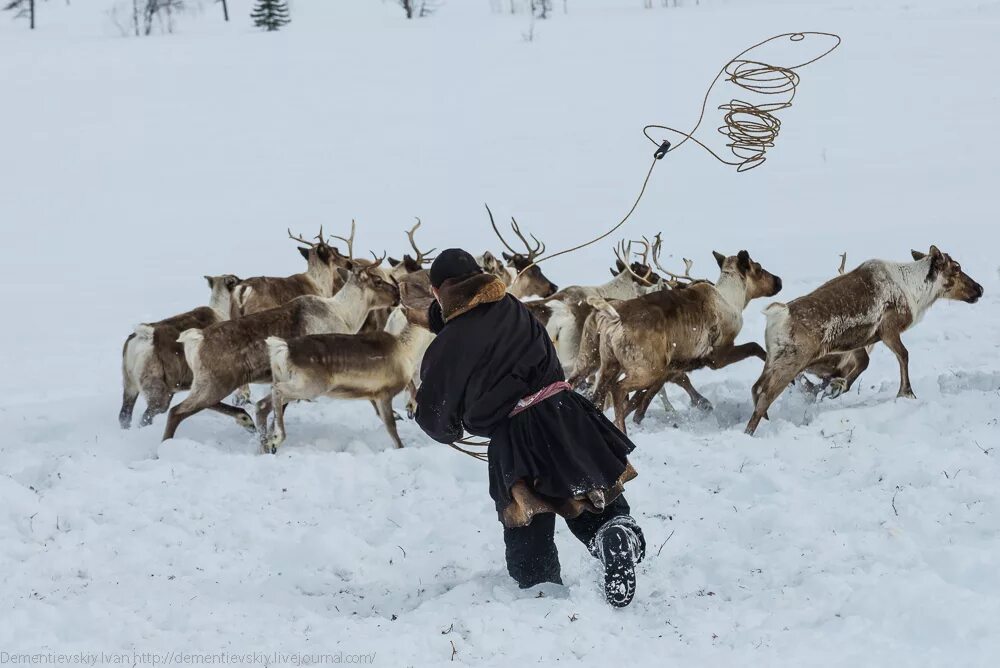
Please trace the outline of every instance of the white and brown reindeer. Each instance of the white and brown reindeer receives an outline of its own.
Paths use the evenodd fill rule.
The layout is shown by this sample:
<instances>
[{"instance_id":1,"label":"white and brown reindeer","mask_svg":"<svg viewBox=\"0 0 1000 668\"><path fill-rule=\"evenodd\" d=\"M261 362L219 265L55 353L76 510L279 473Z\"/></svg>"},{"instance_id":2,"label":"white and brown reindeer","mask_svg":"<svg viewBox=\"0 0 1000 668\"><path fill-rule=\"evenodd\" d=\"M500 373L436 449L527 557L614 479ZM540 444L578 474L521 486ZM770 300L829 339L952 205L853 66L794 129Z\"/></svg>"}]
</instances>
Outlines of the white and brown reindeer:
<instances>
[{"instance_id":1,"label":"white and brown reindeer","mask_svg":"<svg viewBox=\"0 0 1000 668\"><path fill-rule=\"evenodd\" d=\"M260 406L257 417L258 429L262 435L262 451L274 453L285 439L284 408L288 402L296 400L312 400L324 395L336 399L366 399L373 402L395 446L402 449L391 401L411 382L421 356L433 337L427 319L428 308L433 297L426 271L399 277L401 311L405 314L406 324L397 335L386 332L363 332L355 334L317 334L288 339L275 336L266 338L273 382L271 403ZM267 417L270 407L274 412L273 429L267 434Z\"/></svg>"},{"instance_id":2,"label":"white and brown reindeer","mask_svg":"<svg viewBox=\"0 0 1000 668\"><path fill-rule=\"evenodd\" d=\"M170 410L163 438L168 439L173 437L180 422L194 414L219 402L231 392L242 386L271 381L271 371L265 339L270 336L289 338L311 334L335 332L356 333L360 328L371 310L391 306L398 302L398 289L388 273L380 267L381 259L374 263L363 265L351 263L342 287L333 297L301 296L277 307L200 329L190 329L181 333L179 340L183 346L186 359L193 372L191 391L187 398ZM269 396L261 401L270 401Z\"/></svg>"},{"instance_id":3,"label":"white and brown reindeer","mask_svg":"<svg viewBox=\"0 0 1000 668\"><path fill-rule=\"evenodd\" d=\"M120 426L124 429L130 428L135 404L141 392L146 402L146 407L138 426L148 426L156 415L166 412L175 393L189 389L192 381L192 373L185 359L182 346L176 341L180 333L191 328L201 328L229 319L232 289L241 281L238 277L229 274L218 276L205 276L211 291L209 304L157 322L140 324L126 340L122 352L123 397L119 418ZM222 412L238 416L232 411L222 408Z\"/></svg>"},{"instance_id":4,"label":"white and brown reindeer","mask_svg":"<svg viewBox=\"0 0 1000 668\"><path fill-rule=\"evenodd\" d=\"M871 259L850 272L832 279L809 294L786 303L774 303L765 308L767 357L763 373L753 387L754 412L746 428L747 434L753 434L772 403L800 372L831 353L849 353L881 341L896 355L901 376L898 397L913 397L908 368L909 355L900 335L920 320L928 308L941 298L974 303L983 295L983 287L962 271L961 265L934 245L927 254L912 250L913 263L898 263Z\"/></svg>"},{"instance_id":5,"label":"white and brown reindeer","mask_svg":"<svg viewBox=\"0 0 1000 668\"><path fill-rule=\"evenodd\" d=\"M714 252L721 272L717 283L698 282L681 289L656 291L621 303L616 307L597 297L590 300L599 309L600 349L601 364L594 401L603 407L607 392L611 394L617 426L624 431L626 416L635 410L640 416L664 384L682 373L705 367L717 369L753 356L765 359L764 350L756 343L734 345L743 323L742 313L751 299L775 295L781 288L781 279L767 271L744 250L730 257ZM628 393L635 393L630 402Z\"/></svg>"}]
</instances>

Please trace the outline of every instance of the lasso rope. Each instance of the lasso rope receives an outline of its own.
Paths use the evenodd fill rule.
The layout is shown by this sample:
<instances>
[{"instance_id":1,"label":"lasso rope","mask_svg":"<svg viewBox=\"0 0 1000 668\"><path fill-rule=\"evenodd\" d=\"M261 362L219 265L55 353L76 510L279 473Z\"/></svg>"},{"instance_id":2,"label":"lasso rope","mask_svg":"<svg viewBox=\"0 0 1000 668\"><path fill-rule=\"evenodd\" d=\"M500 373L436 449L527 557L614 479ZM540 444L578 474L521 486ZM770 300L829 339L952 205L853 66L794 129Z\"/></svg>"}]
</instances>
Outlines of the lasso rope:
<instances>
[{"instance_id":1,"label":"lasso rope","mask_svg":"<svg viewBox=\"0 0 1000 668\"><path fill-rule=\"evenodd\" d=\"M541 262L585 248L611 236L629 220L643 197L654 169L658 161L690 140L700 146L721 163L737 167L737 172L746 172L765 163L767 150L774 146L782 123L774 114L791 106L800 80L797 70L820 60L838 47L842 40L837 34L825 32L795 32L777 35L752 45L727 62L719 71L705 92L697 120L687 133L669 126L651 124L643 127L643 134L658 147L636 198L624 217L606 232L595 238L567 249L538 258L519 272L518 277L533 266ZM717 108L724 112L723 123L717 131L730 139L726 145L735 160L724 158L694 135L704 121L711 92L722 78L744 90L764 96L783 95L786 99L777 102L757 104L735 99ZM817 56L792 66L783 67L748 58L749 53L770 43L787 38L791 42L802 42L809 36L833 39L833 44ZM681 136L675 144L654 138L651 133L655 129Z\"/></svg>"},{"instance_id":2,"label":"lasso rope","mask_svg":"<svg viewBox=\"0 0 1000 668\"><path fill-rule=\"evenodd\" d=\"M774 146L782 124L775 114L792 106L800 79L797 70L820 60L838 47L842 40L837 34L824 32L796 32L777 35L750 46L726 63L719 71L705 92L697 119L693 127L686 132L664 125L651 124L643 127L643 134L657 147L638 194L623 218L605 233L584 243L536 259L518 273L518 278L533 266L547 260L583 249L612 235L626 223L635 211L644 195L657 162L691 140L723 164L736 167L740 173L759 167L766 161L766 151ZM729 139L726 145L733 157L727 159L694 136L704 121L710 96L716 85L722 78L746 91L765 96L785 96L781 101L757 104L735 99L717 108L724 112L723 123L717 131ZM787 67L773 65L747 57L749 53L770 43L787 38L790 42L803 42L808 35L833 39L832 46L809 60ZM657 130L682 137L675 144L654 138L650 132ZM454 449L483 461L487 460L485 453L469 451L452 443ZM483 447L489 445L489 441L474 441L462 439L455 443Z\"/></svg>"}]
</instances>

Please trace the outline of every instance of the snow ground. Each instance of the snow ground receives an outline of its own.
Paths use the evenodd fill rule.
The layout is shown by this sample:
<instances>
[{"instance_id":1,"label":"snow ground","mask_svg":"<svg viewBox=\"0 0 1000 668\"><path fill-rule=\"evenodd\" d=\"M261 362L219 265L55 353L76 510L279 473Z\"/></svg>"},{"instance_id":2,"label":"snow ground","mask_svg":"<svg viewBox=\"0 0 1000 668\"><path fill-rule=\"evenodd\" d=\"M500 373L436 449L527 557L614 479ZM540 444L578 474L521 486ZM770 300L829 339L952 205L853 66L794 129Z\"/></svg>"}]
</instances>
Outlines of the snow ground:
<instances>
[{"instance_id":1,"label":"snow ground","mask_svg":"<svg viewBox=\"0 0 1000 668\"><path fill-rule=\"evenodd\" d=\"M993 198L1000 8L996 3L719 3L650 12L608 0L577 2L523 42L524 18L489 15L487 2L453 1L433 19L407 24L386 3L296 1L290 29L270 36L213 21L214 6L172 35L133 41L112 36L102 11L84 4L42 3L39 32L0 19L0 182L5 241L0 253L2 379L0 465L0 650L377 651L376 665L425 665L448 661L472 664L627 661L684 665L991 665L1000 647L999 519L1000 307ZM412 215L422 216L428 243L497 248L481 211L484 200L560 248L603 229L630 205L652 152L639 130L648 122L687 124L714 70L747 45L776 32L832 29L845 37L840 51L804 72L799 95L765 167L740 176L687 148L660 164L628 234L664 232L675 258L694 257L696 273L709 273L712 251L745 249L786 280L782 299L801 295L835 272L838 254L902 260L936 242L987 288L979 305L941 303L907 336L916 401L895 400L898 367L883 347L851 396L814 405L788 392L753 439L742 434L758 362L694 375L694 383L717 407L711 415L655 410L635 435L639 476L627 493L651 545L634 605L618 612L601 602L597 566L564 530L558 535L566 586L538 599L508 581L483 465L427 441L410 422L400 426L407 449L393 452L373 413L364 404L324 402L290 409L288 442L278 457L256 457L254 443L227 419L208 414L186 421L177 440L160 445L161 420L151 429L121 433L117 426L120 343L134 323L180 312L207 299L202 273L288 274L301 265L283 229L342 228L358 217L360 247L401 249ZM606 243L544 267L559 285L602 281L611 256ZM743 340L763 340L760 301L748 309Z\"/></svg>"}]
</instances>

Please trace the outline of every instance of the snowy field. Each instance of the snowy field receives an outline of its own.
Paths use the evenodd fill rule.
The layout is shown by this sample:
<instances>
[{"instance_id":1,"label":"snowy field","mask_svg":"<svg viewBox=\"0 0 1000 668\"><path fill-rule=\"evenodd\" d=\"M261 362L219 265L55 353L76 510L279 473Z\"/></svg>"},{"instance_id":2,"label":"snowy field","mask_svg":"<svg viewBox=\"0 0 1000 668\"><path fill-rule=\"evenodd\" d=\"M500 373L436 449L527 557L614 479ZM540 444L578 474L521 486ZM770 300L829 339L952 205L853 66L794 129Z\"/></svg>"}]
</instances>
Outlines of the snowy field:
<instances>
[{"instance_id":1,"label":"snowy field","mask_svg":"<svg viewBox=\"0 0 1000 668\"><path fill-rule=\"evenodd\" d=\"M984 1L685 2L681 8L642 10L640 0L570 0L526 42L527 17L491 14L489 0L449 0L434 17L408 23L397 6L376 0L295 0L289 28L270 35L251 30L246 0L233 1L228 25L214 4L179 19L176 34L122 39L96 0L39 4L39 30L0 15L0 299L4 312L0 414L0 651L251 651L376 653L375 665L584 663L588 665L994 665L1000 648L1000 299L996 183L1000 3ZM325 401L289 409L289 439L278 456L258 456L254 440L222 416L202 413L181 425L179 438L161 445L162 417L149 429L119 430L121 343L134 324L188 310L209 297L202 274L288 275L303 265L285 231L343 233L357 217L359 248L402 253L413 216L421 216L428 245L500 250L484 216L483 201L542 237L553 250L586 240L619 219L635 196L653 149L640 132L645 123L691 124L707 83L726 60L757 40L788 30L834 30L845 39L839 51L803 71L799 94L765 166L743 175L687 146L660 163L627 235L663 232L673 261L695 258L694 273L714 278L712 252L744 249L784 280L783 301L803 294L834 274L842 251L852 266L872 256L899 261L935 242L987 290L978 305L941 302L907 335L915 400L895 400L899 367L883 346L851 395L818 404L786 392L753 439L743 434L758 360L692 377L717 410L703 415L671 392L679 413L669 415L657 404L635 436L637 479L626 492L650 545L633 606L615 611L603 602L598 566L563 528L557 536L566 587L522 593L508 577L484 465L427 440L411 421L399 426L406 449L396 452L368 405ZM543 266L558 285L603 283L613 258L607 242ZM763 301L749 306L741 341L763 341Z\"/></svg>"}]
</instances>

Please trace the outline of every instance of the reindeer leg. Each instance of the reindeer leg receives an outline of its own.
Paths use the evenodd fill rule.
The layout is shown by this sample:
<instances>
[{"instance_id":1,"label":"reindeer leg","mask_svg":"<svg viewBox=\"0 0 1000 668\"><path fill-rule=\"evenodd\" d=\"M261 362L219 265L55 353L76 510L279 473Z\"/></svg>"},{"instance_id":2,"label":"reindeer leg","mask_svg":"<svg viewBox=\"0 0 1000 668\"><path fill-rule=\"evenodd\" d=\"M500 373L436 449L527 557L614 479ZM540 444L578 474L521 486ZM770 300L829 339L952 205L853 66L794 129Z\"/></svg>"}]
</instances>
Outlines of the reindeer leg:
<instances>
[{"instance_id":1,"label":"reindeer leg","mask_svg":"<svg viewBox=\"0 0 1000 668\"><path fill-rule=\"evenodd\" d=\"M801 362L799 358L791 357L775 358L768 360L760 377L753 387L752 392L754 400L754 412L746 428L745 433L752 435L755 431L761 419L765 418L769 407L799 373L806 367L808 360Z\"/></svg>"},{"instance_id":2,"label":"reindeer leg","mask_svg":"<svg viewBox=\"0 0 1000 668\"><path fill-rule=\"evenodd\" d=\"M251 403L251 391L249 385L243 385L237 389L233 397L233 403L237 406L245 406Z\"/></svg>"},{"instance_id":3,"label":"reindeer leg","mask_svg":"<svg viewBox=\"0 0 1000 668\"><path fill-rule=\"evenodd\" d=\"M173 395L165 386L154 388L147 388L146 396L147 400L147 406L139 422L139 426L142 427L151 425L155 416L166 412L170 405Z\"/></svg>"},{"instance_id":4,"label":"reindeer leg","mask_svg":"<svg viewBox=\"0 0 1000 668\"><path fill-rule=\"evenodd\" d=\"M403 444L398 434L392 406L392 396L379 398L375 403L377 410L387 430L397 449L404 448Z\"/></svg>"},{"instance_id":5,"label":"reindeer leg","mask_svg":"<svg viewBox=\"0 0 1000 668\"><path fill-rule=\"evenodd\" d=\"M708 360L708 366L713 369L719 369L753 356L766 361L766 354L763 348L758 344L754 342L750 342L742 345L725 348L714 351Z\"/></svg>"},{"instance_id":6,"label":"reindeer leg","mask_svg":"<svg viewBox=\"0 0 1000 668\"><path fill-rule=\"evenodd\" d=\"M206 401L206 398L201 396L192 391L185 399L170 410L162 439L164 441L174 438L177 429L180 423L187 418L203 410L209 405L213 405L215 401Z\"/></svg>"},{"instance_id":7,"label":"reindeer leg","mask_svg":"<svg viewBox=\"0 0 1000 668\"><path fill-rule=\"evenodd\" d=\"M254 422L250 415L244 409L220 402L204 407L219 413L234 418L238 424L251 433L256 433Z\"/></svg>"},{"instance_id":8,"label":"reindeer leg","mask_svg":"<svg viewBox=\"0 0 1000 668\"><path fill-rule=\"evenodd\" d=\"M284 410L286 403L282 393L276 388L272 386L271 399L271 404L274 414L274 424L272 432L266 442L262 442L262 450L263 454L276 454L277 448L283 443L286 438L284 419Z\"/></svg>"},{"instance_id":9,"label":"reindeer leg","mask_svg":"<svg viewBox=\"0 0 1000 668\"><path fill-rule=\"evenodd\" d=\"M131 427L132 417L135 405L140 392L138 387L126 380L123 390L123 394L122 403L119 415L119 421L121 429L128 429Z\"/></svg>"},{"instance_id":10,"label":"reindeer leg","mask_svg":"<svg viewBox=\"0 0 1000 668\"><path fill-rule=\"evenodd\" d=\"M900 387L896 398L915 398L910 382L908 367L908 351L902 342L898 331L887 331L882 334L882 341L896 355L900 369Z\"/></svg>"},{"instance_id":11,"label":"reindeer leg","mask_svg":"<svg viewBox=\"0 0 1000 668\"><path fill-rule=\"evenodd\" d=\"M854 364L852 368L845 376L846 386L844 392L849 391L852 387L854 383L868 367L870 362L870 357L867 349L861 348L853 352Z\"/></svg>"},{"instance_id":12,"label":"reindeer leg","mask_svg":"<svg viewBox=\"0 0 1000 668\"><path fill-rule=\"evenodd\" d=\"M273 394L269 394L257 402L255 419L257 432L261 443L262 451L266 450L270 431L267 426L268 416L271 414L273 405Z\"/></svg>"},{"instance_id":13,"label":"reindeer leg","mask_svg":"<svg viewBox=\"0 0 1000 668\"><path fill-rule=\"evenodd\" d=\"M694 408L705 411L709 411L713 410L712 404L693 387L689 377L686 373L680 373L670 378L669 382L679 386L687 393Z\"/></svg>"},{"instance_id":14,"label":"reindeer leg","mask_svg":"<svg viewBox=\"0 0 1000 668\"><path fill-rule=\"evenodd\" d=\"M665 411L668 413L676 412L676 409L674 408L666 394L665 385L663 385L657 394Z\"/></svg>"},{"instance_id":15,"label":"reindeer leg","mask_svg":"<svg viewBox=\"0 0 1000 668\"><path fill-rule=\"evenodd\" d=\"M412 378L411 378L406 387L408 397L406 405L407 409L407 418L411 420L415 418L417 407L417 390L416 385Z\"/></svg>"}]
</instances>

